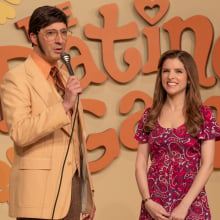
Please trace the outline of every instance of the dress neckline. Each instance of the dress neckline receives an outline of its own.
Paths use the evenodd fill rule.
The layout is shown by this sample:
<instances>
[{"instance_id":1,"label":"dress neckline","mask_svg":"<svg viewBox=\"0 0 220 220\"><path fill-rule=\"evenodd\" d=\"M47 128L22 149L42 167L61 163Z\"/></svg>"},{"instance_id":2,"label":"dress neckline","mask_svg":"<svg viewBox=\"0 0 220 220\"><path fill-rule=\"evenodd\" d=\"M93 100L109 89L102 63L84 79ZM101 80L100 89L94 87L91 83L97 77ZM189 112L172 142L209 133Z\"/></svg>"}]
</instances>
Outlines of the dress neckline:
<instances>
[{"instance_id":1,"label":"dress neckline","mask_svg":"<svg viewBox=\"0 0 220 220\"><path fill-rule=\"evenodd\" d=\"M180 126L175 127L171 128L173 127L165 127L160 124L159 119L157 119L156 124L161 128L167 130L176 130L185 126L184 123L179 125Z\"/></svg>"}]
</instances>

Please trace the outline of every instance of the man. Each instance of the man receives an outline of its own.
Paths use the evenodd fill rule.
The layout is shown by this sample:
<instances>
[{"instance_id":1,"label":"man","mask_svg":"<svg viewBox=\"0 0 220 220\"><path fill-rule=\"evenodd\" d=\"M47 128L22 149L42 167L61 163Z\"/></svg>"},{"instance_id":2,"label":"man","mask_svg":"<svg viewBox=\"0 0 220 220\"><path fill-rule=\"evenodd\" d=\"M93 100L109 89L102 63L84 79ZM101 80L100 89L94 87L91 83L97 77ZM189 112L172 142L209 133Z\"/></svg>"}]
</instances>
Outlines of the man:
<instances>
[{"instance_id":1,"label":"man","mask_svg":"<svg viewBox=\"0 0 220 220\"><path fill-rule=\"evenodd\" d=\"M91 220L94 218L95 208L93 200L93 192L86 153L85 138L82 110L80 103L78 108L78 94L82 92L79 80L74 76L70 76L63 70L61 75L57 62L60 58L60 54L64 51L67 39L67 17L62 11L54 7L48 6L44 6L36 9L31 16L29 24L29 36L33 47L33 51L24 63L6 73L2 81L1 88L1 96L3 113L9 132L9 134L14 143L14 161L11 172L10 181L9 215L18 219L50 219L79 220L81 211L83 219ZM57 80L60 85L64 87L65 93L57 84ZM51 74L51 70L55 71L55 76ZM71 134L73 128L73 136Z\"/></svg>"}]
</instances>

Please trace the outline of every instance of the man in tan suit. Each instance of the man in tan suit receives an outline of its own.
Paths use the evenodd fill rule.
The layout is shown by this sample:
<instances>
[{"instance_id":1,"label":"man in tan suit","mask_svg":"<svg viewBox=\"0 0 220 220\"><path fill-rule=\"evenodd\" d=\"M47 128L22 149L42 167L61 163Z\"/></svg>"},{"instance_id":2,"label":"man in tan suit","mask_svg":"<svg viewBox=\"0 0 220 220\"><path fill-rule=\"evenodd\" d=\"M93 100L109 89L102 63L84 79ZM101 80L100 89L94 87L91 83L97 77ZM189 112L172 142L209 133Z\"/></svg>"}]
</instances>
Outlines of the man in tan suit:
<instances>
[{"instance_id":1,"label":"man in tan suit","mask_svg":"<svg viewBox=\"0 0 220 220\"><path fill-rule=\"evenodd\" d=\"M76 76L69 76L66 72L58 73L59 68L57 62L60 58L60 54L64 51L67 38L67 17L62 11L54 7L48 6L44 6L36 9L31 16L29 26L29 36L33 47L33 51L27 59L20 65L6 73L2 81L1 88L1 98L4 118L8 128L10 136L14 143L14 161L11 172L10 181L9 215L18 219L52 219L79 220L81 211L83 219L91 220L94 218L95 208L93 200L93 191L86 153L85 133L82 108L78 100L78 94L82 92L79 81ZM66 91L61 95L62 89L57 88L57 84L50 73L54 66L57 73L54 75L61 77L61 83Z\"/></svg>"}]
</instances>

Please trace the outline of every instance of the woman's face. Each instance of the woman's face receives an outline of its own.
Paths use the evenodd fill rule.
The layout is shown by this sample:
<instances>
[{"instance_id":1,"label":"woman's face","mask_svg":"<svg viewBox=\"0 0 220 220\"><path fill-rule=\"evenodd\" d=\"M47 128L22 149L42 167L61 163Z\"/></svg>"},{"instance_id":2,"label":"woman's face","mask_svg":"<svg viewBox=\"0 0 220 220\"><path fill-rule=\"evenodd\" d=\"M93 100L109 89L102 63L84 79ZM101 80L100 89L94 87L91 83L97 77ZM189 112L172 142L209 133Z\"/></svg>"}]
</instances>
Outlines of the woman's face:
<instances>
[{"instance_id":1,"label":"woman's face","mask_svg":"<svg viewBox=\"0 0 220 220\"><path fill-rule=\"evenodd\" d=\"M180 94L185 96L188 79L187 73L183 64L178 58L168 58L170 59L166 59L163 64L161 74L162 85L168 96L173 96L180 95Z\"/></svg>"}]
</instances>

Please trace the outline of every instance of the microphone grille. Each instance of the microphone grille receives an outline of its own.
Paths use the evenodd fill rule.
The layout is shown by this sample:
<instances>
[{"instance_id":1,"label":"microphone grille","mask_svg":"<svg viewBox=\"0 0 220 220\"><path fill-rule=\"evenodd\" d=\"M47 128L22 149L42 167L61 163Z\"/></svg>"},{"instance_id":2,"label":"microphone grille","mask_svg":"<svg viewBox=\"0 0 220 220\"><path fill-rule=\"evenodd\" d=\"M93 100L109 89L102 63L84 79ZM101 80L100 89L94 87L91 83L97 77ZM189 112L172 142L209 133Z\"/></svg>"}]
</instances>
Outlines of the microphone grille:
<instances>
[{"instance_id":1,"label":"microphone grille","mask_svg":"<svg viewBox=\"0 0 220 220\"><path fill-rule=\"evenodd\" d=\"M70 63L70 55L68 53L64 52L63 51L60 55L62 60L66 63Z\"/></svg>"}]
</instances>

